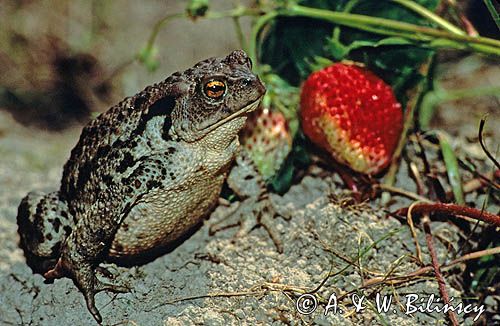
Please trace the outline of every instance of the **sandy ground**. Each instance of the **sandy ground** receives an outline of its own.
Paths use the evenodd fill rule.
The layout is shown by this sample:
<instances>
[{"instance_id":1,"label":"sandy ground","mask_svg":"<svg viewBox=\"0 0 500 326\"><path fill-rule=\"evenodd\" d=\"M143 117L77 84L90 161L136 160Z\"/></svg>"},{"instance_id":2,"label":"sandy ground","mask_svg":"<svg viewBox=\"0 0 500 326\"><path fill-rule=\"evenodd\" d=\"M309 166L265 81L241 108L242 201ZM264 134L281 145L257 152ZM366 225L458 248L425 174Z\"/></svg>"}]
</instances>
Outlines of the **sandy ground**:
<instances>
[{"instance_id":1,"label":"sandy ground","mask_svg":"<svg viewBox=\"0 0 500 326\"><path fill-rule=\"evenodd\" d=\"M228 229L209 237L208 225L222 218L231 207L220 206L199 230L171 252L143 266L123 267L110 264L111 269L117 276L115 281L130 286L132 292L125 294L102 293L97 295L97 306L101 311L105 324L172 325L199 324L219 325L226 324L297 324L313 322L320 325L397 324L401 325L432 324L443 322L445 317L439 313L417 313L405 316L405 295L412 293L425 297L438 293L436 281L431 277L400 287L377 287L356 292L359 296L366 295L364 310L355 313L350 297L339 302L343 313L323 315L325 305L320 305L312 315L302 315L297 312L293 293L312 290L320 284L330 270L340 273L329 279L318 292L325 299L333 293L339 296L359 287L363 279L385 274L391 270L395 273L405 273L419 268L408 254L415 253L415 247L407 227L375 210L344 207L339 204L341 195L334 179L307 176L283 196L272 196L278 213L293 216L289 222L279 217L273 221L284 246L284 253L279 255L263 228L256 229L246 236L232 241L236 229ZM84 305L84 298L69 279L56 280L53 284L45 284L41 275L34 275L26 264L22 251L18 247L19 240L15 218L18 203L28 190L49 191L58 187L62 166L78 136L80 130L72 129L60 134L49 134L19 126L5 113L0 111L0 275L0 324L12 325L23 324L43 325L96 324ZM375 313L375 293L393 295L393 305L388 313ZM443 223L434 223L433 228L435 235L456 242L456 233ZM449 259L445 246L437 241L438 254L441 261ZM459 292L450 288L450 295L459 299ZM354 261L357 267L351 266L339 257ZM424 262L429 264L429 257L424 249ZM356 257L366 249L366 254Z\"/></svg>"}]
</instances>

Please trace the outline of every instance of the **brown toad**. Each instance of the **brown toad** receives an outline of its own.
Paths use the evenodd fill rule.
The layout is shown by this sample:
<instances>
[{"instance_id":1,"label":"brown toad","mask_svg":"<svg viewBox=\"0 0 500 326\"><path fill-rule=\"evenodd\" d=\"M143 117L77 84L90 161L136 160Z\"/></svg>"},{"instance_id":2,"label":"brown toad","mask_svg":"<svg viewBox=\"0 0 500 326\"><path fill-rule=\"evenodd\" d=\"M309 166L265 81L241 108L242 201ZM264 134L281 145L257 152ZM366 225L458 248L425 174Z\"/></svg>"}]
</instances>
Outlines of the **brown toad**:
<instances>
[{"instance_id":1,"label":"brown toad","mask_svg":"<svg viewBox=\"0 0 500 326\"><path fill-rule=\"evenodd\" d=\"M85 297L88 308L99 323L102 319L94 303L94 294L103 290L122 292L127 288L101 282L95 277L95 270L106 257L135 257L171 243L201 221L215 206L222 186L239 146L237 134L245 122L247 113L256 108L266 89L252 72L250 60L243 51L234 51L226 57L208 59L181 73L175 73L165 80L123 101L98 117L86 126L65 167L59 191L47 194L29 193L22 201L18 210L18 221L21 244L27 256L41 264L46 279L71 277Z\"/></svg>"}]
</instances>

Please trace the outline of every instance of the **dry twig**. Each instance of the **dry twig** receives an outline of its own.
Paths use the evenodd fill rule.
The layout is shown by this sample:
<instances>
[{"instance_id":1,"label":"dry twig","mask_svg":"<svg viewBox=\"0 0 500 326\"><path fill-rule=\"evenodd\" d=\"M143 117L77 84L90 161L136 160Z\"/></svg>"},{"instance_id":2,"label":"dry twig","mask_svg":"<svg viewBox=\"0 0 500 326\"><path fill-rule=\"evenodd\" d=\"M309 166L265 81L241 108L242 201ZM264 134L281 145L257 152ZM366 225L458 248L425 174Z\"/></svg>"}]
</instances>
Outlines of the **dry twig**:
<instances>
[{"instance_id":1,"label":"dry twig","mask_svg":"<svg viewBox=\"0 0 500 326\"><path fill-rule=\"evenodd\" d=\"M424 214L423 221L424 228L426 235L426 240L430 255L435 276L437 280L440 293L444 303L449 306L450 300L449 295L447 290L445 281L443 276L441 272L439 263L432 239L432 235L430 227L430 220L428 214ZM453 310L449 310L448 315L452 325L457 326L459 325L456 314Z\"/></svg>"},{"instance_id":2,"label":"dry twig","mask_svg":"<svg viewBox=\"0 0 500 326\"><path fill-rule=\"evenodd\" d=\"M412 208L412 213L421 215L422 214L429 214L433 213L450 215L462 218L466 217L500 226L500 216L484 211L469 207L461 205L441 203L419 203ZM406 215L408 211L408 208L402 208L395 212L395 214L400 215Z\"/></svg>"},{"instance_id":3,"label":"dry twig","mask_svg":"<svg viewBox=\"0 0 500 326\"><path fill-rule=\"evenodd\" d=\"M407 215L407 220L416 248L416 253L418 261L418 262L421 266L423 264L421 248L420 247L417 236L414 226L411 212L412 212L413 207L419 203L415 202L409 207Z\"/></svg>"}]
</instances>

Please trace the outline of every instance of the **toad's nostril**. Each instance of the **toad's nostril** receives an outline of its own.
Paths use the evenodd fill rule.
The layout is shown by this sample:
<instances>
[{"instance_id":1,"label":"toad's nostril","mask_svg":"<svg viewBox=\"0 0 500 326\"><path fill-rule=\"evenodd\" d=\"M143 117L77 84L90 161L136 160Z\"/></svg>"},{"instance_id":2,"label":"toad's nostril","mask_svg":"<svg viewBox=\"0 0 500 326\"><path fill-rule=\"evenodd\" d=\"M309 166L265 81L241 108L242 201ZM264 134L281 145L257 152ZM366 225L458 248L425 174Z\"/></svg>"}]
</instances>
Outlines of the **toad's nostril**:
<instances>
[{"instance_id":1,"label":"toad's nostril","mask_svg":"<svg viewBox=\"0 0 500 326\"><path fill-rule=\"evenodd\" d=\"M245 78L243 81L243 85L246 86L250 86L252 83L252 79L249 78Z\"/></svg>"}]
</instances>

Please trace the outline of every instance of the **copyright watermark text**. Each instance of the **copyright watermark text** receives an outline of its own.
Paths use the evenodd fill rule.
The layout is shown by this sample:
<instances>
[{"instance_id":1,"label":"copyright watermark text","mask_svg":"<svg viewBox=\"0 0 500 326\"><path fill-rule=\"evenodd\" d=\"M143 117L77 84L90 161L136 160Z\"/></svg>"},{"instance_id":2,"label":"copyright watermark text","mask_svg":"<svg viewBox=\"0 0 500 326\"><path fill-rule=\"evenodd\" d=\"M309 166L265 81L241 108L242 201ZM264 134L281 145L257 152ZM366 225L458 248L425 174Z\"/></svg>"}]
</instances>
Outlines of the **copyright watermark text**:
<instances>
[{"instance_id":1,"label":"copyright watermark text","mask_svg":"<svg viewBox=\"0 0 500 326\"><path fill-rule=\"evenodd\" d=\"M415 313L447 313L453 310L457 315L464 314L475 313L473 321L475 322L485 310L484 305L479 305L465 304L462 302L454 302L454 298L450 298L449 304L443 304L440 299L433 294L424 297L417 294L408 294L400 298L402 302L396 306L392 295L382 295L377 293L375 297L375 303L373 306L378 313L392 313L396 314L398 310L402 311L405 315L411 315ZM318 302L316 297L312 294L303 294L296 300L296 309L300 314L307 315L314 313L318 308ZM354 308L356 313L361 313L369 307L366 301L366 297L358 294L352 294L349 298ZM338 304L336 295L334 292L329 298L327 305L324 308L323 315L331 314L344 313Z\"/></svg>"}]
</instances>

